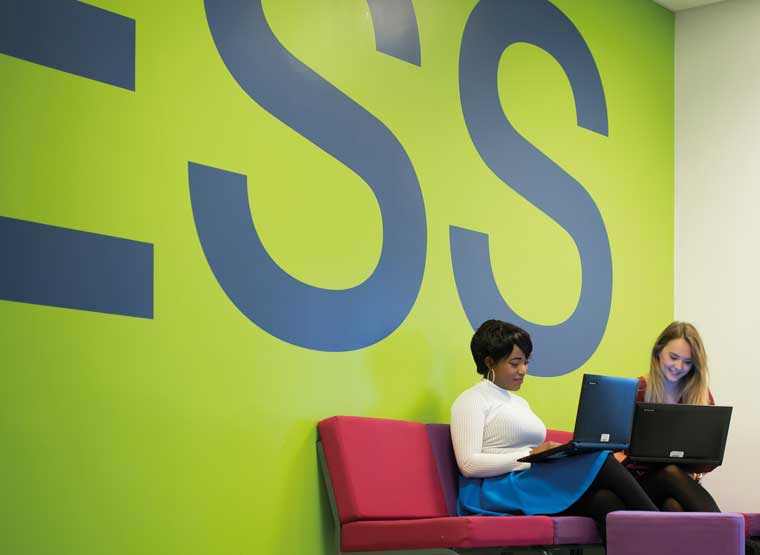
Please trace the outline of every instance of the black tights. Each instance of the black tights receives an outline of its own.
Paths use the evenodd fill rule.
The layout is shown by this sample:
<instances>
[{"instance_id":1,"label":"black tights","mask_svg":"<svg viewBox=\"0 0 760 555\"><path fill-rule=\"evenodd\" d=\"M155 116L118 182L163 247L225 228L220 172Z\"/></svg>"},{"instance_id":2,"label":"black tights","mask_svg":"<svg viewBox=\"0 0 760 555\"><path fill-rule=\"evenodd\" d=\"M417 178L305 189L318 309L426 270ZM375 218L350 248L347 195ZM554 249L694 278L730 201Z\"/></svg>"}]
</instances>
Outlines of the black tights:
<instances>
[{"instance_id":1,"label":"black tights","mask_svg":"<svg viewBox=\"0 0 760 555\"><path fill-rule=\"evenodd\" d=\"M712 496L695 480L680 467L670 463L658 469L641 480L641 485L654 503L664 511L711 512L721 512Z\"/></svg>"},{"instance_id":2,"label":"black tights","mask_svg":"<svg viewBox=\"0 0 760 555\"><path fill-rule=\"evenodd\" d=\"M657 507L652 501L647 493L627 469L610 456L605 462L594 480L585 493L572 505L561 514L567 515L588 516L595 520L599 528L603 541L606 537L606 517L608 513L620 510L659 511Z\"/></svg>"}]
</instances>

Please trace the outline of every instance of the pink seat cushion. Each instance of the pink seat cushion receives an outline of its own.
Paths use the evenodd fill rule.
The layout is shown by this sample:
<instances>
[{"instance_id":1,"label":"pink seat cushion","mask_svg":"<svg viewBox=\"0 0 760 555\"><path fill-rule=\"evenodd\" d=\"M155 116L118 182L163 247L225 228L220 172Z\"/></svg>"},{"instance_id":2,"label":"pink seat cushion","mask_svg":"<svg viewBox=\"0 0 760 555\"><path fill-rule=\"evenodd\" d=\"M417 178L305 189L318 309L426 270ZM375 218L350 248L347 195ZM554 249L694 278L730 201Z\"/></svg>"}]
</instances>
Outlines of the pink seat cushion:
<instances>
[{"instance_id":1,"label":"pink seat cushion","mask_svg":"<svg viewBox=\"0 0 760 555\"><path fill-rule=\"evenodd\" d=\"M342 526L341 540L341 551L372 551L435 548L476 548L480 547L511 546L551 545L553 541L553 523L550 517L542 516L473 516L471 517L450 517L416 520L351 522Z\"/></svg>"},{"instance_id":2,"label":"pink seat cushion","mask_svg":"<svg viewBox=\"0 0 760 555\"><path fill-rule=\"evenodd\" d=\"M361 417L337 416L319 422L318 426L341 523L363 520L382 520L445 517L448 513L426 428L422 423Z\"/></svg>"},{"instance_id":3,"label":"pink seat cushion","mask_svg":"<svg viewBox=\"0 0 760 555\"><path fill-rule=\"evenodd\" d=\"M554 441L562 444L567 443L571 441L573 437L573 433L559 430L548 429L546 435L545 441Z\"/></svg>"}]
</instances>

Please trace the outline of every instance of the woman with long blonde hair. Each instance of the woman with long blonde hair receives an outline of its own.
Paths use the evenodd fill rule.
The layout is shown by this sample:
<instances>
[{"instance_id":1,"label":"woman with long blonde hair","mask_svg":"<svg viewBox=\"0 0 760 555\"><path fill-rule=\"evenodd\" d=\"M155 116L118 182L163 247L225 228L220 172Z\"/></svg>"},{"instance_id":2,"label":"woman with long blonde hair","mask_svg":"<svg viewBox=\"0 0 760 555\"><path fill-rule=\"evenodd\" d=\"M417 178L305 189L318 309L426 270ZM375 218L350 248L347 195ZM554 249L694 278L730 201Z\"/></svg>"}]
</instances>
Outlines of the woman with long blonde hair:
<instances>
[{"instance_id":1,"label":"woman with long blonde hair","mask_svg":"<svg viewBox=\"0 0 760 555\"><path fill-rule=\"evenodd\" d=\"M696 328L691 323L674 321L661 332L652 349L649 375L639 386L644 389L643 401L654 403L673 403L703 405L714 403L709 387L709 373L706 354L702 340Z\"/></svg>"},{"instance_id":2,"label":"woman with long blonde hair","mask_svg":"<svg viewBox=\"0 0 760 555\"><path fill-rule=\"evenodd\" d=\"M715 404L709 389L709 373L704 345L696 328L691 323L673 321L658 336L651 351L649 373L647 377L640 377L637 401L672 404ZM655 504L664 511L716 512L720 510L711 495L699 483L700 475L693 472L707 472L713 468L684 468L675 464L660 465L636 463L625 459L624 464L637 479Z\"/></svg>"}]
</instances>

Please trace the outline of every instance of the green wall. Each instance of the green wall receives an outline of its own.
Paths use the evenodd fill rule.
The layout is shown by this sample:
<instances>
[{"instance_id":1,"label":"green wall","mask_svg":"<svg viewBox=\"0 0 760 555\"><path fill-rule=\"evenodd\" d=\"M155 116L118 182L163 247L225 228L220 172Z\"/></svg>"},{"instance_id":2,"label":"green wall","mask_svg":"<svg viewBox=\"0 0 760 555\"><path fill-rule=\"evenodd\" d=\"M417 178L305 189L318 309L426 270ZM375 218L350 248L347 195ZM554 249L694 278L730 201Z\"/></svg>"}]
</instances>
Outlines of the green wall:
<instances>
[{"instance_id":1,"label":"green wall","mask_svg":"<svg viewBox=\"0 0 760 555\"><path fill-rule=\"evenodd\" d=\"M247 174L251 210L268 252L288 273L310 284L337 290L358 284L374 270L382 242L380 213L373 195L360 178L252 102L232 79L214 46L201 2L102 0L90 3L136 20L136 87L129 91L0 54L0 103L3 107L0 176L0 215L152 243L155 250L155 316L151 320L0 300L0 346L5 356L0 381L1 552L15 555L315 553L332 550L329 516L317 474L315 422L336 413L445 422L453 398L477 379L468 351L471 332L454 284L449 247L450 224L488 232L496 281L520 315L542 324L557 324L572 314L580 290L581 270L577 249L567 232L496 178L479 157L466 130L459 101L458 56L462 31L475 1L415 0L423 63L418 67L377 52L367 4L355 1L269 0L263 6L277 38L297 57L380 119L397 136L414 165L424 198L428 233L426 268L419 295L404 324L380 343L352 352L318 352L290 345L260 330L230 302L209 268L195 229L188 190L188 160ZM609 234L613 266L612 306L603 342L581 370L559 377L529 379L522 392L549 427L571 429L582 371L634 376L646 371L648 344L673 313L673 14L647 0L554 0L582 34L598 66L607 101L609 137L578 128L568 79L554 59L534 46L518 44L505 51L499 70L500 95L512 123L527 139L584 185L598 206Z\"/></svg>"}]
</instances>

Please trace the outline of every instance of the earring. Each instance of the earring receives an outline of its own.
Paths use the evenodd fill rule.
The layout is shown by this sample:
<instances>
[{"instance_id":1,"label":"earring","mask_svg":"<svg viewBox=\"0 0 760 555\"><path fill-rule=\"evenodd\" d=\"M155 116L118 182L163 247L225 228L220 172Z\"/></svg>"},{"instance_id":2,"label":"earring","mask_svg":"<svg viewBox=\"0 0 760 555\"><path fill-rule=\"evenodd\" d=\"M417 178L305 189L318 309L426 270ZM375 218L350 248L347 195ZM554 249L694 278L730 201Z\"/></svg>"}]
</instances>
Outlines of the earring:
<instances>
[{"instance_id":1,"label":"earring","mask_svg":"<svg viewBox=\"0 0 760 555\"><path fill-rule=\"evenodd\" d=\"M487 379L493 383L495 383L495 372L493 368L489 368L489 373L488 371Z\"/></svg>"}]
</instances>

